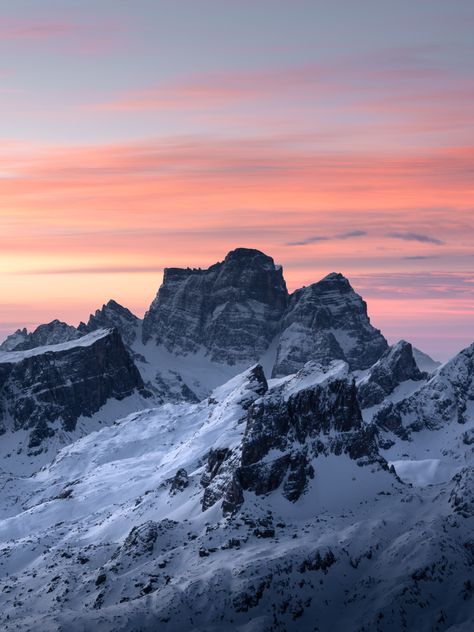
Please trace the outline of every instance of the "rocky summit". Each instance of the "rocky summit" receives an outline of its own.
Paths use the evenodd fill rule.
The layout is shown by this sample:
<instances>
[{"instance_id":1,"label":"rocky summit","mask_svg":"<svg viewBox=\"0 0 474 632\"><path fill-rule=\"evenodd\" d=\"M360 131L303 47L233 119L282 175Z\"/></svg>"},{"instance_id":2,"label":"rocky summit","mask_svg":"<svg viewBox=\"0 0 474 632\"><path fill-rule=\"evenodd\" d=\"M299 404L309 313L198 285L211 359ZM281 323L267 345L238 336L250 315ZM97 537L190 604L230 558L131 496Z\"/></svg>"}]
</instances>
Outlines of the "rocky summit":
<instances>
[{"instance_id":1,"label":"rocky summit","mask_svg":"<svg viewBox=\"0 0 474 632\"><path fill-rule=\"evenodd\" d=\"M279 330L280 320L288 301L288 295L281 267L276 266L272 258L258 251L239 248L229 253L222 263L217 263L206 270L165 268L163 283L143 321L143 341L165 346L168 351L181 355L203 351L214 361L232 365L256 360L264 353Z\"/></svg>"},{"instance_id":2,"label":"rocky summit","mask_svg":"<svg viewBox=\"0 0 474 632\"><path fill-rule=\"evenodd\" d=\"M208 269L166 269L161 288L143 320L111 299L76 328L56 320L31 332L20 329L3 342L0 358L0 625L4 631L195 632L300 632L305 630L363 632L465 632L474 628L474 343L442 366L404 340L389 346L382 333L371 324L365 303L342 274L335 273L288 294L281 267L261 251L239 248Z\"/></svg>"},{"instance_id":3,"label":"rocky summit","mask_svg":"<svg viewBox=\"0 0 474 632\"><path fill-rule=\"evenodd\" d=\"M336 359L345 359L352 369L364 369L372 365L388 347L387 342L380 332L371 325L367 313L367 305L363 300L352 288L349 282L341 273L331 273L319 282L298 290L290 298L289 304L282 317L280 335L278 340L276 360L272 373L276 377L295 372L308 360L315 359L326 362Z\"/></svg>"},{"instance_id":4,"label":"rocky summit","mask_svg":"<svg viewBox=\"0 0 474 632\"><path fill-rule=\"evenodd\" d=\"M276 265L272 259L259 251L240 248L229 253L222 263L215 264L206 270L165 268L163 284L143 321L143 342L162 346L173 355L186 356L201 353L213 362L241 367L262 358L266 353L273 364L270 372L275 377L286 375L296 371L312 358L326 363L336 359L346 360L352 369L369 368L389 347L381 332L371 325L365 303L342 274L332 273L317 283L288 294L281 267Z\"/></svg>"}]
</instances>

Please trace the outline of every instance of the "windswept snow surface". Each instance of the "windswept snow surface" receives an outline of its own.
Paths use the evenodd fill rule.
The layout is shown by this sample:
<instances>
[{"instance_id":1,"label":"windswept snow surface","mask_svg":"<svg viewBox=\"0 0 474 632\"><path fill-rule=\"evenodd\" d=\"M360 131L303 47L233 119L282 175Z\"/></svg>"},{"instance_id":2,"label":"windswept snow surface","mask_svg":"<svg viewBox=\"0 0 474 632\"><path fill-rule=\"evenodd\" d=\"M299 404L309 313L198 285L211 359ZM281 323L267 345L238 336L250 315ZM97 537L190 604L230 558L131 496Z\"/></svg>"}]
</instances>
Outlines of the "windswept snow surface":
<instances>
[{"instance_id":1,"label":"windswept snow surface","mask_svg":"<svg viewBox=\"0 0 474 632\"><path fill-rule=\"evenodd\" d=\"M88 347L95 343L96 341L109 335L111 330L107 329L101 329L95 331L80 338L57 344L39 347L22 351L10 351L0 353L0 364L5 363L15 363L23 361L24 359L50 352L51 353L57 353L70 350L79 347Z\"/></svg>"},{"instance_id":2,"label":"windswept snow surface","mask_svg":"<svg viewBox=\"0 0 474 632\"><path fill-rule=\"evenodd\" d=\"M452 630L473 625L472 590L474 508L472 447L466 445L454 477L436 477L446 462L440 449L430 458L391 458L399 476L374 464L362 465L342 453L316 456L312 462L316 474L298 502L289 502L278 489L262 497L247 491L242 509L234 516L223 517L220 501L202 512L202 478L209 451L238 447L246 430L247 408L260 401L251 378L252 368L227 382L199 404L167 404L155 409L135 413L62 449L54 460L31 477L2 476L0 491L2 515L0 522L0 624L4 630L80 631L93 630L112 632L252 630L383 630ZM335 361L329 368L308 364L297 376L270 382L270 387L288 395L347 376L347 364ZM402 442L385 453L409 451L412 443ZM451 429L451 445L461 440L460 428ZM447 436L441 434L428 445L441 447ZM181 475L182 486L173 486L178 471Z\"/></svg>"}]
</instances>

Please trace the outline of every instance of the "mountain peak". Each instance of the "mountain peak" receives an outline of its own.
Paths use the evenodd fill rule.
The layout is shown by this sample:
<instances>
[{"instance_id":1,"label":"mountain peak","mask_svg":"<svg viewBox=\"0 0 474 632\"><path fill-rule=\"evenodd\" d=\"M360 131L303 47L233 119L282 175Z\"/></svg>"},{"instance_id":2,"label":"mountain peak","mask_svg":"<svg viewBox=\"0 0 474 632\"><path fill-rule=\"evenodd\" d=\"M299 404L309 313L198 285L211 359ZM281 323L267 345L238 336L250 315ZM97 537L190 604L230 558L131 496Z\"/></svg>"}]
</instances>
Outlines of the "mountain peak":
<instances>
[{"instance_id":1,"label":"mountain peak","mask_svg":"<svg viewBox=\"0 0 474 632\"><path fill-rule=\"evenodd\" d=\"M39 325L33 332L29 334L25 328L8 337L1 347L2 350L9 351L16 351L32 349L32 348L46 346L65 342L79 338L81 334L76 328L58 319L55 319L48 323Z\"/></svg>"},{"instance_id":2,"label":"mountain peak","mask_svg":"<svg viewBox=\"0 0 474 632\"><path fill-rule=\"evenodd\" d=\"M276 266L272 258L257 250L238 248L227 254L224 260L204 269L166 269L161 287L144 319L143 330L143 341L155 340L158 345L164 345L169 351L178 355L185 355L202 350L212 361L230 364L248 364L257 360L263 354L278 331L279 323L288 301L288 294L281 268Z\"/></svg>"},{"instance_id":3,"label":"mountain peak","mask_svg":"<svg viewBox=\"0 0 474 632\"><path fill-rule=\"evenodd\" d=\"M348 283L348 280L342 273L338 272L332 272L328 274L320 281L331 281L335 280L340 281L347 281Z\"/></svg>"},{"instance_id":4,"label":"mountain peak","mask_svg":"<svg viewBox=\"0 0 474 632\"><path fill-rule=\"evenodd\" d=\"M97 309L94 314L91 314L87 324L81 323L79 330L83 333L87 333L104 328L117 328L125 343L129 346L133 343L136 338L136 331L139 320L129 309L119 304L116 300L110 299L101 309Z\"/></svg>"},{"instance_id":5,"label":"mountain peak","mask_svg":"<svg viewBox=\"0 0 474 632\"><path fill-rule=\"evenodd\" d=\"M344 292L350 291L355 293L347 277L345 277L342 273L336 272L331 272L320 280L311 285L320 288L325 287L323 288L329 287L333 289Z\"/></svg>"},{"instance_id":6,"label":"mountain peak","mask_svg":"<svg viewBox=\"0 0 474 632\"><path fill-rule=\"evenodd\" d=\"M259 250L240 247L229 252L224 259L224 264L237 263L237 264L261 267L268 267L275 270L275 266L273 258Z\"/></svg>"}]
</instances>

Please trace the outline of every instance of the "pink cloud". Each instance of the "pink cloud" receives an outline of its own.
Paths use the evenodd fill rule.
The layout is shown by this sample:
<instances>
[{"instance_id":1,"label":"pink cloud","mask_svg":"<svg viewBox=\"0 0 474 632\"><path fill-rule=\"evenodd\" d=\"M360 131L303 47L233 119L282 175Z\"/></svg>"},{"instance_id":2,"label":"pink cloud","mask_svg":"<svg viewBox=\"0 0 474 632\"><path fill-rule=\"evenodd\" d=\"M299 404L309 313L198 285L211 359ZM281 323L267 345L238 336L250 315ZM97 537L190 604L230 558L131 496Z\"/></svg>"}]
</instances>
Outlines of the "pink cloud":
<instances>
[{"instance_id":1,"label":"pink cloud","mask_svg":"<svg viewBox=\"0 0 474 632\"><path fill-rule=\"evenodd\" d=\"M77 24L65 21L52 21L34 22L18 20L12 20L0 19L0 41L31 39L35 40L40 39L47 39L57 36L63 36L77 31L81 28Z\"/></svg>"},{"instance_id":2,"label":"pink cloud","mask_svg":"<svg viewBox=\"0 0 474 632\"><path fill-rule=\"evenodd\" d=\"M425 59L434 51L422 48L403 51L391 50L381 51L376 55L365 55L336 62L314 64L276 69L271 68L197 74L193 76L184 77L180 80L126 91L105 102L86 106L90 109L118 111L180 109L186 110L241 102L246 99L279 99L284 101L306 99L315 107L319 100L343 98L343 103L360 101L362 107L364 102L381 104L386 96L389 106L391 99L421 98L428 91L434 92L437 86L443 86L443 90L437 89L445 104L451 90L462 87L463 79L451 70L439 67Z\"/></svg>"}]
</instances>

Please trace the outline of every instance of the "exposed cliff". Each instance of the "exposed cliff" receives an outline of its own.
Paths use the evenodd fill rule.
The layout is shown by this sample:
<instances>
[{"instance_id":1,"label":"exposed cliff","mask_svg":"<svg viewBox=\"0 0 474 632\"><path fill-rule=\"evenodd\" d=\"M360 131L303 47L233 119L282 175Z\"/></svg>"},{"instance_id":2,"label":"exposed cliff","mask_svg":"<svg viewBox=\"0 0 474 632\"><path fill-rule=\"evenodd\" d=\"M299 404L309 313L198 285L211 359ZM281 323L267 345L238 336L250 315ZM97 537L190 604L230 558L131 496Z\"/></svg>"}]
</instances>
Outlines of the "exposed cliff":
<instances>
[{"instance_id":1,"label":"exposed cliff","mask_svg":"<svg viewBox=\"0 0 474 632\"><path fill-rule=\"evenodd\" d=\"M365 301L354 291L349 282L341 273L331 273L319 282L295 291L291 296L288 307L283 317L281 326L282 332L280 336L273 374L276 377L296 372L307 361L313 359L326 362L336 359L342 359L348 362L351 369L364 369L376 362L388 346L380 331L371 325Z\"/></svg>"},{"instance_id":2,"label":"exposed cliff","mask_svg":"<svg viewBox=\"0 0 474 632\"><path fill-rule=\"evenodd\" d=\"M272 258L258 251L240 248L229 253L222 263L217 263L206 270L166 268L162 287L144 318L143 329L143 342L152 340L159 345L164 345L167 350L179 355L204 351L213 361L231 364L252 363L265 351L278 331L280 319L287 304L287 291L281 268L275 265Z\"/></svg>"},{"instance_id":3,"label":"exposed cliff","mask_svg":"<svg viewBox=\"0 0 474 632\"><path fill-rule=\"evenodd\" d=\"M53 424L67 431L73 431L79 416L90 416L97 411L111 398L120 400L145 387L140 374L127 352L119 335L116 330L100 330L74 341L25 351L0 353L0 399L1 421L3 431L25 429L29 431L29 448L40 446L44 439L54 434Z\"/></svg>"}]
</instances>

